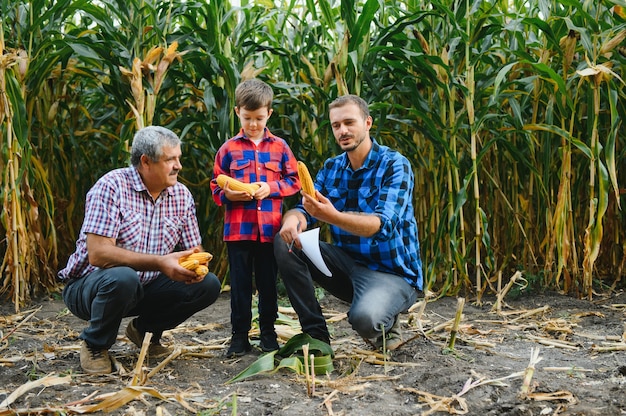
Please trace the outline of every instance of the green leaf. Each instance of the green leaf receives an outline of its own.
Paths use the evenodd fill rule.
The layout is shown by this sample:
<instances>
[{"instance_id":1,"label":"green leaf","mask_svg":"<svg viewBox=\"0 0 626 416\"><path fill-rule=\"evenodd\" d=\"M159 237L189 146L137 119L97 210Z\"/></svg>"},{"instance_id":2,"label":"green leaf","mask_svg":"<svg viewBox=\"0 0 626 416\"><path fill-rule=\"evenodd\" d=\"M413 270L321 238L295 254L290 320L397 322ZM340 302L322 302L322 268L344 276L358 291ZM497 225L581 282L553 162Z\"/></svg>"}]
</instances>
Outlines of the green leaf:
<instances>
[{"instance_id":1,"label":"green leaf","mask_svg":"<svg viewBox=\"0 0 626 416\"><path fill-rule=\"evenodd\" d=\"M287 357L282 359L276 367L273 374L282 368L286 368L291 370L299 374L303 374L304 370L303 364L302 357L294 356L290 356L292 357Z\"/></svg>"},{"instance_id":2,"label":"green leaf","mask_svg":"<svg viewBox=\"0 0 626 416\"><path fill-rule=\"evenodd\" d=\"M334 352L329 344L313 338L309 335L305 333L300 333L291 338L279 351L279 355L286 357L294 354L302 350L303 345L309 344L309 351L313 352L317 351L316 356L323 355L329 355L334 358Z\"/></svg>"},{"instance_id":3,"label":"green leaf","mask_svg":"<svg viewBox=\"0 0 626 416\"><path fill-rule=\"evenodd\" d=\"M261 373L268 372L274 370L274 357L277 351L273 351L260 356L257 360L244 370L240 373L225 383L228 384L236 382Z\"/></svg>"}]
</instances>

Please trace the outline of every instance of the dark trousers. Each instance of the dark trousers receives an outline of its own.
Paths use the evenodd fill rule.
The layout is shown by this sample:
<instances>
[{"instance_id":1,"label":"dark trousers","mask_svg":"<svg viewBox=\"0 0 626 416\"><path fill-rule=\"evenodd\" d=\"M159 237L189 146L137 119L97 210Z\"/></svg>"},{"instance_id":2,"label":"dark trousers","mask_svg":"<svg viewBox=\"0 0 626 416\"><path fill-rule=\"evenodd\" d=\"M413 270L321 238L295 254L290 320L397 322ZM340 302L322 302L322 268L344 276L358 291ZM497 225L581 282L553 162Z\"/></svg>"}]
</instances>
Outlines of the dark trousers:
<instances>
[{"instance_id":1,"label":"dark trousers","mask_svg":"<svg viewBox=\"0 0 626 416\"><path fill-rule=\"evenodd\" d=\"M231 299L231 322L233 334L247 334L251 327L252 317L251 305L253 292L253 274L254 276L254 283L258 292L258 302L259 324L261 333L274 331L274 324L277 317L277 270L272 243L264 243L253 241L246 241L232 242L227 243L230 269Z\"/></svg>"},{"instance_id":2,"label":"dark trousers","mask_svg":"<svg viewBox=\"0 0 626 416\"><path fill-rule=\"evenodd\" d=\"M163 331L174 328L195 313L214 303L218 298L221 288L220 280L210 272L202 282L194 284L173 281L163 274L145 285L141 285L136 271L128 267L114 267L107 269L100 269L83 278L69 281L63 291L63 299L69 310L76 316L89 322L88 327L83 330L80 337L93 347L101 349L109 349L115 342L122 319L129 316L137 316L136 326L139 331L153 333L153 341L159 340Z\"/></svg>"},{"instance_id":3,"label":"dark trousers","mask_svg":"<svg viewBox=\"0 0 626 416\"><path fill-rule=\"evenodd\" d=\"M281 277L286 289L292 306L297 313L303 331L315 338L328 342L329 336L327 325L315 293L315 283L336 297L349 303L348 320L354 330L365 338L379 337L384 326L385 332L390 330L399 314L407 310L417 300L418 292L401 276L372 270L356 262L339 247L323 242L319 242L321 254L325 263L332 273L332 277L328 277L318 270L303 252L295 247L289 252L288 245L277 235L274 244L275 256Z\"/></svg>"}]
</instances>

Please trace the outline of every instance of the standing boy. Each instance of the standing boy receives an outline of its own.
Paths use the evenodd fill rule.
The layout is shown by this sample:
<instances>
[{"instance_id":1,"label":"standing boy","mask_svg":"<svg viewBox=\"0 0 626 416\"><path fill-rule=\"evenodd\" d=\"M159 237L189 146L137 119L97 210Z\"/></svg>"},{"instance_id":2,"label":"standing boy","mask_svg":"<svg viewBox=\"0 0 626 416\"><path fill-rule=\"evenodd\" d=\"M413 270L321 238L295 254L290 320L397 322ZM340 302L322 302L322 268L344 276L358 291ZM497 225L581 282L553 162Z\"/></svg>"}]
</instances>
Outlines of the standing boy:
<instances>
[{"instance_id":1,"label":"standing boy","mask_svg":"<svg viewBox=\"0 0 626 416\"><path fill-rule=\"evenodd\" d=\"M297 174L297 162L285 140L273 135L265 126L272 113L273 90L263 81L252 79L239 84L235 92L235 110L241 125L239 133L222 145L216 155L211 188L214 200L218 206L225 206L224 240L227 246L229 259L231 291L231 317L232 333L231 344L226 355L232 357L244 355L251 350L248 335L252 319L251 305L254 276L258 297L260 344L262 351L273 351L279 348L274 325L277 315L277 269L273 248L273 240L281 225L283 198L297 193L301 186ZM252 193L230 189L228 181L223 188L218 186L216 179L220 173L242 182L257 185L258 189Z\"/></svg>"}]
</instances>

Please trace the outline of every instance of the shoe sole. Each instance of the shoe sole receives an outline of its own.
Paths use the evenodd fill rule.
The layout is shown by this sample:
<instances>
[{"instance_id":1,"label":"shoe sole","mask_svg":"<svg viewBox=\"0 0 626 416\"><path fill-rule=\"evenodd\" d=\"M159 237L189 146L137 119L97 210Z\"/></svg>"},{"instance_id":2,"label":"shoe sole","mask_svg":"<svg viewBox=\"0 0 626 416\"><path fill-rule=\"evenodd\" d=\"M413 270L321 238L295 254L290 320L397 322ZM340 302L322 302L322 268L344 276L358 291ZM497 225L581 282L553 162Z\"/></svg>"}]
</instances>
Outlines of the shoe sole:
<instances>
[{"instance_id":1,"label":"shoe sole","mask_svg":"<svg viewBox=\"0 0 626 416\"><path fill-rule=\"evenodd\" d=\"M251 352L251 348L250 350L241 351L233 352L227 352L226 357L229 358L234 358L241 357L245 355L250 352Z\"/></svg>"}]
</instances>

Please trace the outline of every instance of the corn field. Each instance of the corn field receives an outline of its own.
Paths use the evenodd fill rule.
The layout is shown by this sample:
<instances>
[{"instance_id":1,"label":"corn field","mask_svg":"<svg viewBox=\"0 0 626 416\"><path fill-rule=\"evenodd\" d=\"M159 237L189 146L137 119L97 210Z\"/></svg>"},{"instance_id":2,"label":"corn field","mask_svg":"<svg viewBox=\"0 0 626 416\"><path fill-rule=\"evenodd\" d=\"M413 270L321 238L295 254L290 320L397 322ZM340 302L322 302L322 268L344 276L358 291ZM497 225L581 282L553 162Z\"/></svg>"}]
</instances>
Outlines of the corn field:
<instances>
[{"instance_id":1,"label":"corn field","mask_svg":"<svg viewBox=\"0 0 626 416\"><path fill-rule=\"evenodd\" d=\"M100 0L0 0L0 88L1 190L0 291L18 308L33 296L56 289L56 274L73 250L82 221L85 193L104 172L129 164L129 147L135 130L146 125L164 125L183 138L183 169L180 178L194 193L205 248L216 256L210 266L223 279L228 274L226 254L222 240L222 213L211 201L209 185L215 151L240 128L233 111L235 86L242 80L256 76L272 85L275 93L274 112L267 126L288 141L297 158L306 162L313 173L337 150L327 119L327 106L334 96L357 93L369 102L374 122L372 134L378 141L402 152L411 160L416 174L415 202L427 288L440 296L468 293L479 302L484 294L495 293L518 271L530 286L591 298L595 292L620 287L626 256L626 225L621 203L626 178L620 169L626 159L622 121L625 115L626 4L623 0L455 1L312 0L204 1Z\"/></svg>"}]
</instances>

